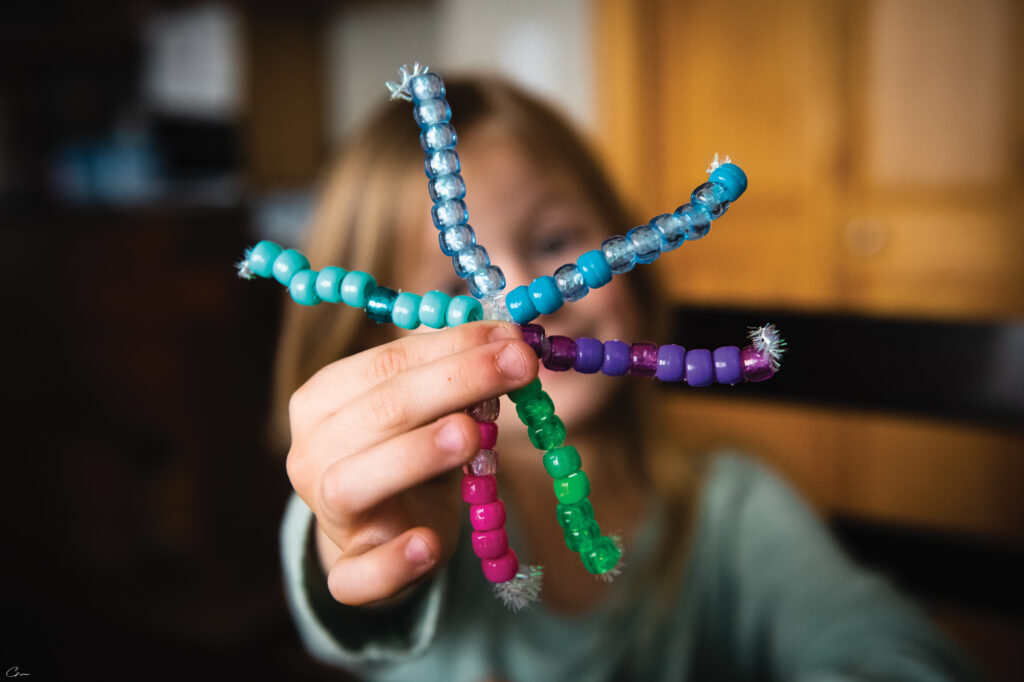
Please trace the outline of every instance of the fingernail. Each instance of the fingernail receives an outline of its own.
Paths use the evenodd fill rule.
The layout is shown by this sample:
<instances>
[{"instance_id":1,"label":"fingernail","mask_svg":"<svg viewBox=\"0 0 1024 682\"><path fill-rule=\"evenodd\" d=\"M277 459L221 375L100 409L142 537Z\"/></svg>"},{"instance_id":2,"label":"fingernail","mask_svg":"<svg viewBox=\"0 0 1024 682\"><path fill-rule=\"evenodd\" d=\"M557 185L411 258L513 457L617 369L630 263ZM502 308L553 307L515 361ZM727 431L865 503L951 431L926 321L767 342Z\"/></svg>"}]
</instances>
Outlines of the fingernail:
<instances>
[{"instance_id":1,"label":"fingernail","mask_svg":"<svg viewBox=\"0 0 1024 682\"><path fill-rule=\"evenodd\" d=\"M506 324L497 324L490 332L488 338L490 342L512 339L522 339L522 334L518 327Z\"/></svg>"},{"instance_id":2,"label":"fingernail","mask_svg":"<svg viewBox=\"0 0 1024 682\"><path fill-rule=\"evenodd\" d=\"M408 542L405 549L405 557L411 563L417 565L425 565L433 562L433 556L429 547L425 541L418 536L413 536Z\"/></svg>"},{"instance_id":3,"label":"fingernail","mask_svg":"<svg viewBox=\"0 0 1024 682\"><path fill-rule=\"evenodd\" d=\"M520 379L525 378L527 367L525 360L521 353L514 344L508 344L496 355L496 367L503 373L513 379Z\"/></svg>"},{"instance_id":4,"label":"fingernail","mask_svg":"<svg viewBox=\"0 0 1024 682\"><path fill-rule=\"evenodd\" d=\"M447 452L461 452L465 446L465 437L461 428L454 421L450 420L443 425L436 435L436 442L439 448Z\"/></svg>"}]
</instances>

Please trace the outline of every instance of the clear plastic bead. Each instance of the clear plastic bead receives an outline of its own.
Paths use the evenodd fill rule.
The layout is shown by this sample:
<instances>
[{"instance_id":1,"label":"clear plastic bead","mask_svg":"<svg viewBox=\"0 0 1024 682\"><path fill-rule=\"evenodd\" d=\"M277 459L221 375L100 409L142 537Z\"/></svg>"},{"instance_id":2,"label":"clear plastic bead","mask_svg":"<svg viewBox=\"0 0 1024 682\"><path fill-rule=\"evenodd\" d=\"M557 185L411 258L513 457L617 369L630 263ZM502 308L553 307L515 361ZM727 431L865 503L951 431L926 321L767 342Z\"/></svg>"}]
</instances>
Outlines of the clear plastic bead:
<instances>
[{"instance_id":1,"label":"clear plastic bead","mask_svg":"<svg viewBox=\"0 0 1024 682\"><path fill-rule=\"evenodd\" d=\"M447 101L442 98L432 98L420 101L414 105L413 110L414 121L422 128L433 124L451 121L451 110Z\"/></svg>"},{"instance_id":2,"label":"clear plastic bead","mask_svg":"<svg viewBox=\"0 0 1024 682\"><path fill-rule=\"evenodd\" d=\"M434 205L431 210L431 214L434 224L439 230L458 225L465 224L468 220L468 210L465 202L460 199L453 199L439 202Z\"/></svg>"},{"instance_id":3,"label":"clear plastic bead","mask_svg":"<svg viewBox=\"0 0 1024 682\"><path fill-rule=\"evenodd\" d=\"M467 466L468 472L477 476L494 475L498 473L498 453L493 449L480 449Z\"/></svg>"},{"instance_id":4,"label":"clear plastic bead","mask_svg":"<svg viewBox=\"0 0 1024 682\"><path fill-rule=\"evenodd\" d=\"M642 225L632 229L627 233L626 237L635 255L636 262L644 264L651 263L659 257L661 252L661 238L659 232L649 225Z\"/></svg>"},{"instance_id":5,"label":"clear plastic bead","mask_svg":"<svg viewBox=\"0 0 1024 682\"><path fill-rule=\"evenodd\" d=\"M476 422L494 422L499 415L500 409L500 400L496 397L483 400L469 408L468 413Z\"/></svg>"},{"instance_id":6,"label":"clear plastic bead","mask_svg":"<svg viewBox=\"0 0 1024 682\"><path fill-rule=\"evenodd\" d=\"M442 78L436 73L429 72L412 77L409 82L409 89L415 101L443 97L445 94L445 87Z\"/></svg>"},{"instance_id":7,"label":"clear plastic bead","mask_svg":"<svg viewBox=\"0 0 1024 682\"><path fill-rule=\"evenodd\" d=\"M461 166L458 154L455 150L449 149L427 152L425 159L424 166L427 177L431 179L444 175L457 173L461 170Z\"/></svg>"},{"instance_id":8,"label":"clear plastic bead","mask_svg":"<svg viewBox=\"0 0 1024 682\"><path fill-rule=\"evenodd\" d=\"M450 123L442 122L425 127L422 131L420 137L421 146L424 151L428 151L454 148L457 143L457 137L455 129Z\"/></svg>"},{"instance_id":9,"label":"clear plastic bead","mask_svg":"<svg viewBox=\"0 0 1024 682\"><path fill-rule=\"evenodd\" d=\"M430 197L433 202L437 202L446 200L463 199L466 194L466 185L460 174L456 173L438 176L430 180L428 184L428 190Z\"/></svg>"},{"instance_id":10,"label":"clear plastic bead","mask_svg":"<svg viewBox=\"0 0 1024 682\"><path fill-rule=\"evenodd\" d=\"M632 270L636 262L636 257L629 243L623 235L615 235L602 242L601 249L605 257L607 263L613 274L622 274Z\"/></svg>"},{"instance_id":11,"label":"clear plastic bead","mask_svg":"<svg viewBox=\"0 0 1024 682\"><path fill-rule=\"evenodd\" d=\"M728 194L726 188L711 182L706 182L694 190L691 196L691 203L703 205L708 211L712 219L716 219L722 215L729 207Z\"/></svg>"},{"instance_id":12,"label":"clear plastic bead","mask_svg":"<svg viewBox=\"0 0 1024 682\"><path fill-rule=\"evenodd\" d=\"M476 236L472 227L468 224L460 224L443 229L439 234L439 243L442 253L447 256L452 256L456 253L464 249L474 246L476 243Z\"/></svg>"},{"instance_id":13,"label":"clear plastic bead","mask_svg":"<svg viewBox=\"0 0 1024 682\"><path fill-rule=\"evenodd\" d=\"M712 219L710 214L704 206L687 203L677 208L674 214L682 218L685 222L686 239L689 241L700 239L708 233Z\"/></svg>"},{"instance_id":14,"label":"clear plastic bead","mask_svg":"<svg viewBox=\"0 0 1024 682\"><path fill-rule=\"evenodd\" d=\"M505 288L505 278L501 269L496 266L489 265L474 272L468 277L467 281L470 293L474 297L480 299L484 299L500 292Z\"/></svg>"},{"instance_id":15,"label":"clear plastic bead","mask_svg":"<svg viewBox=\"0 0 1024 682\"><path fill-rule=\"evenodd\" d=\"M587 295L589 289L583 276L576 264L565 264L557 269L554 274L555 283L563 297L565 301L573 302L581 299Z\"/></svg>"},{"instance_id":16,"label":"clear plastic bead","mask_svg":"<svg viewBox=\"0 0 1024 682\"><path fill-rule=\"evenodd\" d=\"M458 277L465 279L479 270L482 270L490 265L489 257L485 248L479 245L474 245L456 252L452 257L454 269Z\"/></svg>"},{"instance_id":17,"label":"clear plastic bead","mask_svg":"<svg viewBox=\"0 0 1024 682\"><path fill-rule=\"evenodd\" d=\"M674 214L663 214L656 217L650 221L650 225L658 232L661 239L661 245L662 251L670 251L675 249L682 245L686 240L686 222L681 217Z\"/></svg>"},{"instance_id":18,"label":"clear plastic bead","mask_svg":"<svg viewBox=\"0 0 1024 682\"><path fill-rule=\"evenodd\" d=\"M505 298L505 294L501 292L484 297L481 302L484 310L484 319L493 320L514 321L508 309Z\"/></svg>"}]
</instances>

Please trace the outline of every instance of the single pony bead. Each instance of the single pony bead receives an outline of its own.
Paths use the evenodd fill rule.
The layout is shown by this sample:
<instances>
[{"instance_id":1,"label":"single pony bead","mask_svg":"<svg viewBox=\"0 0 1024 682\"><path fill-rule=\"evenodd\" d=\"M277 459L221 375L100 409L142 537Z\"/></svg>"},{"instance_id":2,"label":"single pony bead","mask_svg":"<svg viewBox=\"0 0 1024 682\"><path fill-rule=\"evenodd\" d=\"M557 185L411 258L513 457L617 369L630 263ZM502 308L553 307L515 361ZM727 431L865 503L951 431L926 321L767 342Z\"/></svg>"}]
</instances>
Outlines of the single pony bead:
<instances>
[{"instance_id":1,"label":"single pony bead","mask_svg":"<svg viewBox=\"0 0 1024 682\"><path fill-rule=\"evenodd\" d=\"M543 365L548 369L554 371L566 371L570 369L574 366L576 359L576 342L570 338L563 336L554 335L547 338L549 340L547 351L542 358Z\"/></svg>"},{"instance_id":2,"label":"single pony bead","mask_svg":"<svg viewBox=\"0 0 1024 682\"><path fill-rule=\"evenodd\" d=\"M489 422L478 422L478 426L480 433L480 448L483 450L490 449L494 447L496 443L498 428L496 424Z\"/></svg>"},{"instance_id":3,"label":"single pony bead","mask_svg":"<svg viewBox=\"0 0 1024 682\"><path fill-rule=\"evenodd\" d=\"M555 411L553 402L548 394L544 391L540 391L535 395L521 402L516 405L517 414L520 420L529 427L538 424L554 415Z\"/></svg>"},{"instance_id":4,"label":"single pony bead","mask_svg":"<svg viewBox=\"0 0 1024 682\"><path fill-rule=\"evenodd\" d=\"M392 321L392 312L394 304L398 296L396 291L387 287L378 285L371 293L367 301L365 309L368 317L375 322L380 324Z\"/></svg>"},{"instance_id":5,"label":"single pony bead","mask_svg":"<svg viewBox=\"0 0 1024 682\"><path fill-rule=\"evenodd\" d=\"M465 202L461 199L450 199L438 202L434 204L431 210L431 214L434 225L440 230L464 224L468 222L468 210Z\"/></svg>"},{"instance_id":6,"label":"single pony bead","mask_svg":"<svg viewBox=\"0 0 1024 682\"><path fill-rule=\"evenodd\" d=\"M651 377L655 376L658 366L658 346L652 343L642 342L637 342L630 345L629 374L633 376L646 377Z\"/></svg>"},{"instance_id":7,"label":"single pony bead","mask_svg":"<svg viewBox=\"0 0 1024 682\"><path fill-rule=\"evenodd\" d=\"M489 255L484 247L479 245L473 245L458 252L452 256L452 260L455 272L457 276L464 279L470 276L474 273L487 267L490 265Z\"/></svg>"},{"instance_id":8,"label":"single pony bead","mask_svg":"<svg viewBox=\"0 0 1024 682\"><path fill-rule=\"evenodd\" d=\"M710 385L714 379L714 371L711 351L707 349L695 349L689 351L686 355L686 368L685 377L686 381L690 386L697 387Z\"/></svg>"},{"instance_id":9,"label":"single pony bead","mask_svg":"<svg viewBox=\"0 0 1024 682\"><path fill-rule=\"evenodd\" d=\"M495 422L500 412L500 403L499 398L495 397L480 401L468 409L468 413L476 422Z\"/></svg>"},{"instance_id":10,"label":"single pony bead","mask_svg":"<svg viewBox=\"0 0 1024 682\"><path fill-rule=\"evenodd\" d=\"M592 374L600 370L604 360L604 347L602 342L597 339L586 337L579 337L576 341L576 357L573 368L577 373Z\"/></svg>"},{"instance_id":11,"label":"single pony bead","mask_svg":"<svg viewBox=\"0 0 1024 682\"><path fill-rule=\"evenodd\" d=\"M478 299L482 299L499 294L505 288L505 278L501 269L493 265L488 265L468 275L467 282L471 295Z\"/></svg>"},{"instance_id":12,"label":"single pony bead","mask_svg":"<svg viewBox=\"0 0 1024 682\"><path fill-rule=\"evenodd\" d=\"M493 530L504 527L506 520L506 513L503 501L499 500L484 504L470 506L470 519L472 527L477 531Z\"/></svg>"},{"instance_id":13,"label":"single pony bead","mask_svg":"<svg viewBox=\"0 0 1024 682\"><path fill-rule=\"evenodd\" d=\"M736 201L746 190L748 183L746 175L739 167L731 163L726 163L720 165L712 171L709 177L709 181L721 186L725 189L725 197L727 201L732 202Z\"/></svg>"},{"instance_id":14,"label":"single pony bead","mask_svg":"<svg viewBox=\"0 0 1024 682\"><path fill-rule=\"evenodd\" d=\"M278 256L282 253L283 249L280 245L268 240L263 240L256 244L247 255L245 262L250 271L256 275L265 278L269 278L274 276L273 268L274 262Z\"/></svg>"},{"instance_id":15,"label":"single pony bead","mask_svg":"<svg viewBox=\"0 0 1024 682\"><path fill-rule=\"evenodd\" d=\"M280 253L275 259L273 263L273 275L276 280L284 286L288 286L293 276L300 271L309 269L310 264L307 258L300 252L294 249L287 249Z\"/></svg>"},{"instance_id":16,"label":"single pony bead","mask_svg":"<svg viewBox=\"0 0 1024 682\"><path fill-rule=\"evenodd\" d=\"M509 543L506 531L502 528L489 531L474 531L471 535L471 539L473 550L477 557L483 559L495 559L500 557L509 551Z\"/></svg>"},{"instance_id":17,"label":"single pony bead","mask_svg":"<svg viewBox=\"0 0 1024 682\"><path fill-rule=\"evenodd\" d=\"M635 255L636 263L647 264L652 262L658 258L661 252L661 237L659 232L649 225L641 225L628 231L626 237L631 249Z\"/></svg>"},{"instance_id":18,"label":"single pony bead","mask_svg":"<svg viewBox=\"0 0 1024 682\"><path fill-rule=\"evenodd\" d=\"M544 328L539 325L533 324L521 324L520 327L524 341L533 349L538 358L542 358L547 354L549 342L546 337ZM514 292L509 292L510 296Z\"/></svg>"},{"instance_id":19,"label":"single pony bead","mask_svg":"<svg viewBox=\"0 0 1024 682\"><path fill-rule=\"evenodd\" d=\"M428 183L428 192L431 199L435 203L440 201L462 199L466 196L466 184L462 177L458 172L432 178Z\"/></svg>"},{"instance_id":20,"label":"single pony bead","mask_svg":"<svg viewBox=\"0 0 1024 682\"><path fill-rule=\"evenodd\" d=\"M710 228L712 218L707 209L699 205L695 206L691 203L687 203L677 208L674 214L678 216L686 222L686 240L691 241L699 239L706 235Z\"/></svg>"},{"instance_id":21,"label":"single pony bead","mask_svg":"<svg viewBox=\"0 0 1024 682\"><path fill-rule=\"evenodd\" d=\"M461 171L461 165L458 153L451 149L430 151L425 155L424 166L425 172L428 178L432 179L439 176L457 173Z\"/></svg>"},{"instance_id":22,"label":"single pony bead","mask_svg":"<svg viewBox=\"0 0 1024 682\"><path fill-rule=\"evenodd\" d=\"M558 504L556 510L556 516L561 527L565 529L582 526L594 519L594 510L591 502L587 498L572 504Z\"/></svg>"},{"instance_id":23,"label":"single pony bead","mask_svg":"<svg viewBox=\"0 0 1024 682\"><path fill-rule=\"evenodd\" d=\"M469 322L478 321L482 319L483 311L480 302L469 296L460 295L453 298L448 307L446 314L446 321L448 326L452 327Z\"/></svg>"},{"instance_id":24,"label":"single pony bead","mask_svg":"<svg viewBox=\"0 0 1024 682\"><path fill-rule=\"evenodd\" d=\"M596 541L600 539L602 535L599 525L592 518L584 523L570 527L564 529L565 543L570 550L580 552L591 549Z\"/></svg>"},{"instance_id":25,"label":"single pony bead","mask_svg":"<svg viewBox=\"0 0 1024 682\"><path fill-rule=\"evenodd\" d=\"M474 457L464 468L464 473L477 476L494 475L498 472L498 456L496 451L492 449L494 444L493 441L488 444L492 447L484 447L485 443L481 441L481 448ZM494 424L490 423L482 422L478 426L491 426L496 435L497 430Z\"/></svg>"},{"instance_id":26,"label":"single pony bead","mask_svg":"<svg viewBox=\"0 0 1024 682\"><path fill-rule=\"evenodd\" d=\"M602 241L601 249L607 264L611 272L616 275L626 273L633 269L636 263L636 255L627 239L619 234Z\"/></svg>"},{"instance_id":27,"label":"single pony bead","mask_svg":"<svg viewBox=\"0 0 1024 682\"><path fill-rule=\"evenodd\" d=\"M534 305L529 291L527 286L521 285L509 291L506 295L506 306L513 320L521 325L525 325L537 317L539 313Z\"/></svg>"},{"instance_id":28,"label":"single pony bead","mask_svg":"<svg viewBox=\"0 0 1024 682\"><path fill-rule=\"evenodd\" d=\"M603 252L599 250L591 250L581 255L577 260L577 265L582 276L587 286L591 288L598 288L610 282L613 276L613 273L606 260Z\"/></svg>"},{"instance_id":29,"label":"single pony bead","mask_svg":"<svg viewBox=\"0 0 1024 682\"><path fill-rule=\"evenodd\" d=\"M713 356L715 379L716 383L733 385L743 380L742 371L742 365L740 349L735 346L726 346L717 348L713 352Z\"/></svg>"},{"instance_id":30,"label":"single pony bead","mask_svg":"<svg viewBox=\"0 0 1024 682\"><path fill-rule=\"evenodd\" d=\"M667 382L678 382L683 380L686 369L685 359L687 350L683 347L675 344L666 344L659 347L658 352L658 367L655 375L657 379Z\"/></svg>"},{"instance_id":31,"label":"single pony bead","mask_svg":"<svg viewBox=\"0 0 1024 682\"><path fill-rule=\"evenodd\" d=\"M454 148L457 143L457 136L454 128L449 122L441 122L426 126L421 130L420 140L421 146L425 152L429 151Z\"/></svg>"},{"instance_id":32,"label":"single pony bead","mask_svg":"<svg viewBox=\"0 0 1024 682\"><path fill-rule=\"evenodd\" d=\"M621 551L609 537L602 537L595 542L591 548L581 553L584 566L591 574L600 575L613 570L621 557Z\"/></svg>"},{"instance_id":33,"label":"single pony bead","mask_svg":"<svg viewBox=\"0 0 1024 682\"><path fill-rule=\"evenodd\" d=\"M563 306L563 298L553 277L549 276L543 276L533 280L528 287L532 302L537 311L541 314L549 314L554 312Z\"/></svg>"},{"instance_id":34,"label":"single pony bead","mask_svg":"<svg viewBox=\"0 0 1024 682\"><path fill-rule=\"evenodd\" d=\"M585 297L589 290L589 288L578 266L574 264L565 264L557 269L554 274L554 279L557 287L564 300L568 302L574 302Z\"/></svg>"},{"instance_id":35,"label":"single pony bead","mask_svg":"<svg viewBox=\"0 0 1024 682\"><path fill-rule=\"evenodd\" d=\"M370 294L373 292L377 285L373 276L367 273L360 271L350 271L343 277L341 288L341 297L343 302L350 306L358 308L365 308L368 302Z\"/></svg>"},{"instance_id":36,"label":"single pony bead","mask_svg":"<svg viewBox=\"0 0 1024 682\"><path fill-rule=\"evenodd\" d=\"M691 203L703 205L708 211L713 219L717 219L728 209L729 205L725 188L712 182L706 182L694 190L691 196Z\"/></svg>"},{"instance_id":37,"label":"single pony bead","mask_svg":"<svg viewBox=\"0 0 1024 682\"><path fill-rule=\"evenodd\" d=\"M414 104L413 115L418 125L422 128L433 124L450 121L451 117L451 110L447 101L442 98L432 98L419 101Z\"/></svg>"},{"instance_id":38,"label":"single pony bead","mask_svg":"<svg viewBox=\"0 0 1024 682\"><path fill-rule=\"evenodd\" d=\"M519 565L517 557L513 550L509 549L503 556L493 559L482 559L481 563L483 574L490 582L497 583L503 583L512 580L516 575L519 569Z\"/></svg>"},{"instance_id":39,"label":"single pony bead","mask_svg":"<svg viewBox=\"0 0 1024 682\"><path fill-rule=\"evenodd\" d=\"M527 427L527 432L531 442L536 449L543 450L549 450L563 444L566 436L566 429L564 424L560 418L556 415L551 415L549 418Z\"/></svg>"},{"instance_id":40,"label":"single pony bead","mask_svg":"<svg viewBox=\"0 0 1024 682\"><path fill-rule=\"evenodd\" d=\"M425 293L420 301L418 314L422 324L433 329L438 329L444 327L446 323L446 313L449 305L452 299L447 293L437 290Z\"/></svg>"},{"instance_id":41,"label":"single pony bead","mask_svg":"<svg viewBox=\"0 0 1024 682\"><path fill-rule=\"evenodd\" d=\"M316 292L316 287L317 271L307 270L298 271L291 279L288 286L290 295L295 302L305 306L312 306L319 303L320 299Z\"/></svg>"},{"instance_id":42,"label":"single pony bead","mask_svg":"<svg viewBox=\"0 0 1024 682\"><path fill-rule=\"evenodd\" d=\"M610 376L620 376L626 373L629 367L630 353L630 347L627 343L617 340L604 341L604 360L601 368L603 373Z\"/></svg>"},{"instance_id":43,"label":"single pony bead","mask_svg":"<svg viewBox=\"0 0 1024 682\"><path fill-rule=\"evenodd\" d=\"M741 358L743 379L749 382L760 382L769 379L775 374L776 370L771 358L769 354L757 350L749 347L743 349L740 354Z\"/></svg>"},{"instance_id":44,"label":"single pony bead","mask_svg":"<svg viewBox=\"0 0 1024 682\"><path fill-rule=\"evenodd\" d=\"M561 504L574 504L588 497L590 490L590 482L585 472L581 470L577 470L569 475L554 479L553 484L556 497Z\"/></svg>"},{"instance_id":45,"label":"single pony bead","mask_svg":"<svg viewBox=\"0 0 1024 682\"><path fill-rule=\"evenodd\" d=\"M494 502L498 499L497 488L497 481L494 475L465 475L462 481L462 495L465 502L474 505L481 505Z\"/></svg>"},{"instance_id":46,"label":"single pony bead","mask_svg":"<svg viewBox=\"0 0 1024 682\"><path fill-rule=\"evenodd\" d=\"M342 282L347 273L345 269L335 266L329 266L322 269L317 276L315 286L317 296L322 300L329 303L339 303L342 301L341 294L341 288Z\"/></svg>"},{"instance_id":47,"label":"single pony bead","mask_svg":"<svg viewBox=\"0 0 1024 682\"><path fill-rule=\"evenodd\" d=\"M528 384L518 389L513 390L507 394L510 400L517 405L523 402L531 400L543 393L542 387L538 377ZM523 329L524 341L526 336L526 330Z\"/></svg>"},{"instance_id":48,"label":"single pony bead","mask_svg":"<svg viewBox=\"0 0 1024 682\"><path fill-rule=\"evenodd\" d=\"M443 229L439 232L439 243L442 253L447 256L453 256L458 252L477 245L476 235L472 227L467 224L460 224L447 227Z\"/></svg>"},{"instance_id":49,"label":"single pony bead","mask_svg":"<svg viewBox=\"0 0 1024 682\"><path fill-rule=\"evenodd\" d=\"M433 98L443 98L446 92L443 80L437 73L427 72L411 77L409 81L409 88L410 94L414 101L420 101Z\"/></svg>"},{"instance_id":50,"label":"single pony bead","mask_svg":"<svg viewBox=\"0 0 1024 682\"><path fill-rule=\"evenodd\" d=\"M544 466L549 476L553 478L560 478L565 477L580 470L582 464L582 460L576 447L569 445L565 445L560 447L552 449L546 452L543 459Z\"/></svg>"},{"instance_id":51,"label":"single pony bead","mask_svg":"<svg viewBox=\"0 0 1024 682\"><path fill-rule=\"evenodd\" d=\"M417 328L421 322L419 315L419 310L422 300L421 296L411 292L400 292L394 302L392 310L392 320L396 326L404 329L411 330Z\"/></svg>"},{"instance_id":52,"label":"single pony bead","mask_svg":"<svg viewBox=\"0 0 1024 682\"><path fill-rule=\"evenodd\" d=\"M687 224L685 220L676 214L663 214L651 220L649 224L658 232L661 240L661 247L662 251L670 251L675 249L682 245L687 239Z\"/></svg>"}]
</instances>

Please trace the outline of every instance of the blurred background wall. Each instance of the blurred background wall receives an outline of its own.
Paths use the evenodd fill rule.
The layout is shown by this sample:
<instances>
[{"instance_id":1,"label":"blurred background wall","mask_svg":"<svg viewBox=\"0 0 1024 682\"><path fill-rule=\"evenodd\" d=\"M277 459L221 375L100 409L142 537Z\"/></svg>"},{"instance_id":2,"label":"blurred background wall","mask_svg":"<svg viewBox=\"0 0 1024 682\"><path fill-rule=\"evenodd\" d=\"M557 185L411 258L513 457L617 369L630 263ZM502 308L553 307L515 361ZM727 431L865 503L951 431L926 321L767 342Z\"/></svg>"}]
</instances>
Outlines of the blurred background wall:
<instances>
[{"instance_id":1,"label":"blurred background wall","mask_svg":"<svg viewBox=\"0 0 1024 682\"><path fill-rule=\"evenodd\" d=\"M692 442L747 446L783 472L817 505L850 550L919 598L997 681L1024 678L1024 604L1018 584L1024 562L1024 102L1021 7L1010 0L800 0L716 2L583 0L505 3L452 0L365 2L110 2L7 4L0 14L0 231L9 254L2 272L11 393L6 454L4 612L20 633L0 644L0 665L40 675L99 667L115 678L175 679L189 675L338 679L305 659L283 608L276 557L276 525L288 488L280 453L268 451L263 427L280 294L274 287L240 283L230 267L245 245L265 236L296 245L332 147L386 94L383 84L402 63L423 62L443 73L497 71L550 99L587 132L643 221L683 203L715 153L730 154L751 176L750 190L709 238L655 263L673 306L674 337L692 347L713 347L766 320L778 323L791 344L782 374L762 386L663 390L669 425Z\"/></svg>"}]
</instances>

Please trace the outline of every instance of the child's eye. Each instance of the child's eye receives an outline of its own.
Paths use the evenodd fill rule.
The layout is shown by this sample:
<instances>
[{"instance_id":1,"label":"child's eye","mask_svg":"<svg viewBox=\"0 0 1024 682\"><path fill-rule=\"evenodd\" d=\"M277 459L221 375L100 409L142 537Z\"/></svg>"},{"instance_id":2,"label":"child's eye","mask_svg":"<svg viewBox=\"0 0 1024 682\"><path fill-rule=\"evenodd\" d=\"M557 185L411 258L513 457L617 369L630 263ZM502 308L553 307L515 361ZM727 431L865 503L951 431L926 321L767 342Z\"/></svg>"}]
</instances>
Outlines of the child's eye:
<instances>
[{"instance_id":1,"label":"child's eye","mask_svg":"<svg viewBox=\"0 0 1024 682\"><path fill-rule=\"evenodd\" d=\"M559 255L576 247L580 239L579 230L568 228L545 232L535 236L532 243L532 252L536 257L543 258Z\"/></svg>"}]
</instances>

